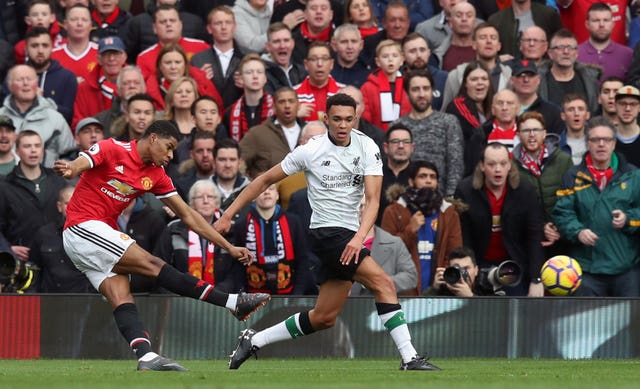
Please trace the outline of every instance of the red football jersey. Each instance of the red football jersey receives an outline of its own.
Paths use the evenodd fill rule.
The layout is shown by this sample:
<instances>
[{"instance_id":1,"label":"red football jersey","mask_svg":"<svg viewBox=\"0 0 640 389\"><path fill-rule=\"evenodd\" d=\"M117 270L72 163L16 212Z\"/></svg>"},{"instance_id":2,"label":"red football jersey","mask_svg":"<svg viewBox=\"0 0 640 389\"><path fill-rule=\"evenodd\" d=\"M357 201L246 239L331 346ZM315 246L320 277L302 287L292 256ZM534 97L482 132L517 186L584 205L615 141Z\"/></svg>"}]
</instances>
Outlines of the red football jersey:
<instances>
[{"instance_id":1,"label":"red football jersey","mask_svg":"<svg viewBox=\"0 0 640 389\"><path fill-rule=\"evenodd\" d=\"M73 195L67 207L67 215L65 228L90 220L96 220L104 222L117 230L117 218L126 207L136 198L147 192L151 192L161 199L178 194L171 180L167 175L163 167L143 163L136 149L137 141L127 142L120 142L111 138L96 143L87 151L80 154L91 162L91 168L82 173Z\"/></svg>"},{"instance_id":2,"label":"red football jersey","mask_svg":"<svg viewBox=\"0 0 640 389\"><path fill-rule=\"evenodd\" d=\"M155 77L156 73L156 63L157 57L163 47L158 42L145 50L137 56L136 64L141 70L145 80L152 76ZM211 48L211 46L202 40L182 37L178 43L184 50L187 56L188 61L190 61L193 55L200 52Z\"/></svg>"},{"instance_id":3,"label":"red football jersey","mask_svg":"<svg viewBox=\"0 0 640 389\"><path fill-rule=\"evenodd\" d=\"M60 62L61 66L69 70L75 74L78 79L78 83L87 78L90 72L98 65L97 61L98 47L96 43L90 41L88 48L81 55L77 56L73 55L67 48L66 44L53 50L51 56L54 59Z\"/></svg>"}]
</instances>

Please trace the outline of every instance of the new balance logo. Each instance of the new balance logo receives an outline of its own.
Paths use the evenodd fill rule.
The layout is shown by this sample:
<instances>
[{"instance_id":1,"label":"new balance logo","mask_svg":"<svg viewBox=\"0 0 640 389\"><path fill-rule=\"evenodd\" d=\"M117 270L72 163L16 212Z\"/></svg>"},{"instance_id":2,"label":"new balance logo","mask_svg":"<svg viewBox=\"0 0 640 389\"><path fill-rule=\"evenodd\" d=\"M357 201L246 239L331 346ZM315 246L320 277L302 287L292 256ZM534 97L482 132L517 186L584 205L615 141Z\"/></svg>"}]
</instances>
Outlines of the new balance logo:
<instances>
[{"instance_id":1,"label":"new balance logo","mask_svg":"<svg viewBox=\"0 0 640 389\"><path fill-rule=\"evenodd\" d=\"M321 166L328 166L330 165L330 161L323 161L321 164Z\"/></svg>"},{"instance_id":2,"label":"new balance logo","mask_svg":"<svg viewBox=\"0 0 640 389\"><path fill-rule=\"evenodd\" d=\"M120 166L116 166L115 169L117 171L121 174L124 174L124 170L123 165L118 165Z\"/></svg>"}]
</instances>

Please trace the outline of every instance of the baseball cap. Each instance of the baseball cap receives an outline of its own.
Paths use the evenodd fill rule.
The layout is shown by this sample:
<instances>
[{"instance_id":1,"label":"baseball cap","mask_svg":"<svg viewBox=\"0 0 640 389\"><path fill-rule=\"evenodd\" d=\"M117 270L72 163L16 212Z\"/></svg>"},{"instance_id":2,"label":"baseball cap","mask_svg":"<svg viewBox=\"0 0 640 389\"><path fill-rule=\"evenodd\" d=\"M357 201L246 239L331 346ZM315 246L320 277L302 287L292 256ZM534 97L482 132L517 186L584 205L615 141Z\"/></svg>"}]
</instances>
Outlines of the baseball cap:
<instances>
[{"instance_id":1,"label":"baseball cap","mask_svg":"<svg viewBox=\"0 0 640 389\"><path fill-rule=\"evenodd\" d=\"M512 74L513 76L517 76L523 73L527 72L532 73L537 75L538 71L537 67L534 62L524 59L522 60L517 60L514 65L512 70Z\"/></svg>"},{"instance_id":2,"label":"baseball cap","mask_svg":"<svg viewBox=\"0 0 640 389\"><path fill-rule=\"evenodd\" d=\"M639 100L640 100L640 90L637 88L633 86L629 85L625 85L616 91L615 100L617 100L624 97L633 97Z\"/></svg>"},{"instance_id":3,"label":"baseball cap","mask_svg":"<svg viewBox=\"0 0 640 389\"><path fill-rule=\"evenodd\" d=\"M15 131L15 127L12 120L9 116L5 115L0 115L0 127L6 127L11 129Z\"/></svg>"},{"instance_id":4,"label":"baseball cap","mask_svg":"<svg viewBox=\"0 0 640 389\"><path fill-rule=\"evenodd\" d=\"M112 50L113 51L125 52L125 46L122 40L117 36L111 36L100 39L98 46L98 54L102 54L106 51Z\"/></svg>"},{"instance_id":5,"label":"baseball cap","mask_svg":"<svg viewBox=\"0 0 640 389\"><path fill-rule=\"evenodd\" d=\"M85 127L92 124L98 125L101 129L105 129L103 125L100 121L93 117L88 117L79 121L76 126L75 130L75 134L77 134Z\"/></svg>"}]
</instances>

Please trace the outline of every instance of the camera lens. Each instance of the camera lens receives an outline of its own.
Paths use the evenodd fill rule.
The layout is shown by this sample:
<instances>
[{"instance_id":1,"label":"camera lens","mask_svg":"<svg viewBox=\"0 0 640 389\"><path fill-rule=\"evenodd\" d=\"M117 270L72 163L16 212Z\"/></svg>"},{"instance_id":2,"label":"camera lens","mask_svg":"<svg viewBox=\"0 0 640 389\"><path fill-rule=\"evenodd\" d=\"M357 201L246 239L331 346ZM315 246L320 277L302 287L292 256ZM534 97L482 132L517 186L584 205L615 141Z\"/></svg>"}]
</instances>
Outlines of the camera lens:
<instances>
[{"instance_id":1,"label":"camera lens","mask_svg":"<svg viewBox=\"0 0 640 389\"><path fill-rule=\"evenodd\" d=\"M443 278L446 283L452 285L456 284L462 277L462 273L460 267L456 265L446 268L443 274Z\"/></svg>"}]
</instances>

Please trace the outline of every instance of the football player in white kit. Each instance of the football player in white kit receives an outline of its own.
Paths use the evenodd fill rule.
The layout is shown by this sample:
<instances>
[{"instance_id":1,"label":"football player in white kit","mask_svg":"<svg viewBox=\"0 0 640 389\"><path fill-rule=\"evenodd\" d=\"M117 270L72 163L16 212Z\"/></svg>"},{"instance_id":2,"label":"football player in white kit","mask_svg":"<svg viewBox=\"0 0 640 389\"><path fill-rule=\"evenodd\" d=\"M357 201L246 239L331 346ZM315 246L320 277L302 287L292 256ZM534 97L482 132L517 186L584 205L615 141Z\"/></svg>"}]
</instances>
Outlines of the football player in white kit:
<instances>
[{"instance_id":1,"label":"football player in white kit","mask_svg":"<svg viewBox=\"0 0 640 389\"><path fill-rule=\"evenodd\" d=\"M356 101L346 94L337 94L327 99L325 123L329 126L328 133L314 137L307 144L297 147L279 164L257 178L247 186L214 225L219 232L229 231L231 219L241 208L253 200L269 186L298 171L304 171L308 186L309 201L313 211L310 224L312 240L310 245L320 262L314 270L320 289L316 304L312 310L298 313L271 327L258 332L252 329L242 331L239 342L231 357L229 364L230 369L236 369L265 345L310 334L333 326L347 299L353 282L360 282L374 294L377 310L382 323L389 331L402 357L400 370L440 370L417 353L411 342L409 330L397 296L393 281L371 257L368 249L363 246L364 237L374 223L377 215L382 181L382 162L379 149L373 140L361 132L352 128L356 115ZM359 223L359 207L364 194L366 200L361 223Z\"/></svg>"}]
</instances>

